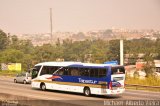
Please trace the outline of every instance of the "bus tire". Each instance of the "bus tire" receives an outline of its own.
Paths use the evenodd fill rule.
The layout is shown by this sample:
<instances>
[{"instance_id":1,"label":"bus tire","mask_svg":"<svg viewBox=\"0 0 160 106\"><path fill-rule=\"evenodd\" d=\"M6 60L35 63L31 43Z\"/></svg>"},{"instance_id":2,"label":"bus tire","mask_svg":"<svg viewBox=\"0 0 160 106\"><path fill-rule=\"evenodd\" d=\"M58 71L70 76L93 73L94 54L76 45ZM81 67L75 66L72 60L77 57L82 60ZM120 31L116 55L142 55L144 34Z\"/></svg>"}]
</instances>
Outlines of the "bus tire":
<instances>
[{"instance_id":1,"label":"bus tire","mask_svg":"<svg viewBox=\"0 0 160 106\"><path fill-rule=\"evenodd\" d=\"M14 83L17 83L17 81L18 80L14 79Z\"/></svg>"},{"instance_id":2,"label":"bus tire","mask_svg":"<svg viewBox=\"0 0 160 106\"><path fill-rule=\"evenodd\" d=\"M46 86L45 83L41 83L40 86L41 90L44 91L46 90Z\"/></svg>"},{"instance_id":3,"label":"bus tire","mask_svg":"<svg viewBox=\"0 0 160 106\"><path fill-rule=\"evenodd\" d=\"M23 84L27 84L26 79L25 81L24 79Z\"/></svg>"},{"instance_id":4,"label":"bus tire","mask_svg":"<svg viewBox=\"0 0 160 106\"><path fill-rule=\"evenodd\" d=\"M84 90L84 95L86 96L90 96L91 94L90 88L89 87L85 87Z\"/></svg>"}]
</instances>

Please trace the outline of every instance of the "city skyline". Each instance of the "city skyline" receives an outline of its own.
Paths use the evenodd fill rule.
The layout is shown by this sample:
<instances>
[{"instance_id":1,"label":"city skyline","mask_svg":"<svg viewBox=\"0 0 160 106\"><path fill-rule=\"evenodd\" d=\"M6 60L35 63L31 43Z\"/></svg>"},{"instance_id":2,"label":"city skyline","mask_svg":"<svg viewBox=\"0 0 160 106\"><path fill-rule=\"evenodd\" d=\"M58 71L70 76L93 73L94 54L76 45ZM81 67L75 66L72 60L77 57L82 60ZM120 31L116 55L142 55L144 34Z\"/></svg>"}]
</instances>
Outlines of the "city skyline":
<instances>
[{"instance_id":1,"label":"city skyline","mask_svg":"<svg viewBox=\"0 0 160 106\"><path fill-rule=\"evenodd\" d=\"M159 13L160 7L160 2L157 0L132 0L134 1L128 0L72 0L36 0L0 0L0 29L8 33L14 34L37 33L50 33L49 13L49 9L52 8L53 14L53 31L65 31L69 32L82 31L86 31L106 29L110 29L113 27L117 28L138 29L153 29L160 30L160 11Z\"/></svg>"}]
</instances>

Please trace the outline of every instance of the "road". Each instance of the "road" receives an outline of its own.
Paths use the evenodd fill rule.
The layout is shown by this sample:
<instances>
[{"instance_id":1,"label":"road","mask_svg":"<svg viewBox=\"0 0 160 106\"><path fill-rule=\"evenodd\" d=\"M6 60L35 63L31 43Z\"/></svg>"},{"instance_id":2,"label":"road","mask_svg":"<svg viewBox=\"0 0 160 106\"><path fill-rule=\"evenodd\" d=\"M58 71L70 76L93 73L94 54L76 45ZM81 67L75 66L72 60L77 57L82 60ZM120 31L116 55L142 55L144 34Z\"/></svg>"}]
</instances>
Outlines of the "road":
<instances>
[{"instance_id":1,"label":"road","mask_svg":"<svg viewBox=\"0 0 160 106\"><path fill-rule=\"evenodd\" d=\"M13 78L0 77L0 93L5 93L15 95L22 96L34 99L45 100L56 100L62 102L70 103L74 104L89 105L96 106L104 104L104 101L109 100L160 100L160 93L154 92L141 91L133 90L126 90L125 93L117 96L96 96L94 95L90 97L86 97L81 94L73 93L64 92L58 91L42 91L38 89L32 89L30 84L25 84L27 85L17 83L13 83Z\"/></svg>"}]
</instances>

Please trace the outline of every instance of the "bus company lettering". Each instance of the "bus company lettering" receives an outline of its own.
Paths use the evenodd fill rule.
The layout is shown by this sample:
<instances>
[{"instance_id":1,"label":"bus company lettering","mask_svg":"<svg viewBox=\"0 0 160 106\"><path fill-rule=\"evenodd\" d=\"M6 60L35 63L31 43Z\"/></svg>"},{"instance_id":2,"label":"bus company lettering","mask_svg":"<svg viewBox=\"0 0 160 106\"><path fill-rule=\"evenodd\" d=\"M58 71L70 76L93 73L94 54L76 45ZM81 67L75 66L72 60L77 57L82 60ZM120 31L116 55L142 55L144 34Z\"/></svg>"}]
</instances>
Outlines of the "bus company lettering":
<instances>
[{"instance_id":1,"label":"bus company lettering","mask_svg":"<svg viewBox=\"0 0 160 106\"><path fill-rule=\"evenodd\" d=\"M94 84L98 82L94 80L85 80L81 78L78 78L80 83L89 83Z\"/></svg>"}]
</instances>

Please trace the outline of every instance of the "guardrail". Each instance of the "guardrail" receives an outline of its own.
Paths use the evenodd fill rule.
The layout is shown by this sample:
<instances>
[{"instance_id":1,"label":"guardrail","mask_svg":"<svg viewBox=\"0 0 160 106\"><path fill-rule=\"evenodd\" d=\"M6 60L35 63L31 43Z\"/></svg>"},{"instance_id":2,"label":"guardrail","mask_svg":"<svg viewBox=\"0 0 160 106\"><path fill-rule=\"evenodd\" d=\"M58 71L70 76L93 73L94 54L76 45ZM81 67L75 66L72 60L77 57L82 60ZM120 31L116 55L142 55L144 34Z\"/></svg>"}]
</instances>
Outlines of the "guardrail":
<instances>
[{"instance_id":1,"label":"guardrail","mask_svg":"<svg viewBox=\"0 0 160 106\"><path fill-rule=\"evenodd\" d=\"M160 86L149 86L145 85L133 84L125 84L126 88L135 88L137 90L147 90L160 91Z\"/></svg>"}]
</instances>

